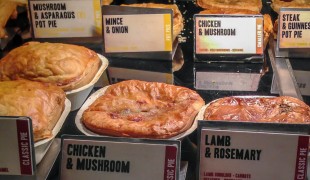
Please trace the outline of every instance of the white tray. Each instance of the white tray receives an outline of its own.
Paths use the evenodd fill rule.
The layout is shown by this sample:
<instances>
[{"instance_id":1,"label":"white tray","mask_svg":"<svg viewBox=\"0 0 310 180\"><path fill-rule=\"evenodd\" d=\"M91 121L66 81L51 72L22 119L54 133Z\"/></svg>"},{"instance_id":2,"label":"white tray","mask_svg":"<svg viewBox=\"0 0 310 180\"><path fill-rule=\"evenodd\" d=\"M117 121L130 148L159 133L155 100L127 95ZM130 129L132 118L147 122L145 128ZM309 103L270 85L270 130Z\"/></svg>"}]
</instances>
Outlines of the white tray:
<instances>
[{"instance_id":1,"label":"white tray","mask_svg":"<svg viewBox=\"0 0 310 180\"><path fill-rule=\"evenodd\" d=\"M95 84L100 78L108 66L109 63L107 59L103 56L99 54L97 54L99 57L101 61L101 65L98 71L90 83L77 89L76 89L69 91L66 92L67 97L71 102L71 111L73 111L79 109L90 93L93 88Z\"/></svg>"},{"instance_id":2,"label":"white tray","mask_svg":"<svg viewBox=\"0 0 310 180\"><path fill-rule=\"evenodd\" d=\"M88 136L105 136L93 132L87 129L81 121L83 112L98 98L104 94L106 90L109 86L107 86L98 90L94 93L87 99L83 105L79 110L75 118L75 123L78 129L84 134ZM169 138L171 140L176 140L181 139L192 133L197 127L198 123L198 119L196 118L193 123L191 127L186 131L173 137Z\"/></svg>"},{"instance_id":3,"label":"white tray","mask_svg":"<svg viewBox=\"0 0 310 180\"><path fill-rule=\"evenodd\" d=\"M71 103L66 97L65 102L65 107L58 121L52 131L52 137L45 139L39 141L34 143L35 152L36 164L39 164L40 162L43 158L52 142L60 130L66 118L70 112L71 107Z\"/></svg>"}]
</instances>

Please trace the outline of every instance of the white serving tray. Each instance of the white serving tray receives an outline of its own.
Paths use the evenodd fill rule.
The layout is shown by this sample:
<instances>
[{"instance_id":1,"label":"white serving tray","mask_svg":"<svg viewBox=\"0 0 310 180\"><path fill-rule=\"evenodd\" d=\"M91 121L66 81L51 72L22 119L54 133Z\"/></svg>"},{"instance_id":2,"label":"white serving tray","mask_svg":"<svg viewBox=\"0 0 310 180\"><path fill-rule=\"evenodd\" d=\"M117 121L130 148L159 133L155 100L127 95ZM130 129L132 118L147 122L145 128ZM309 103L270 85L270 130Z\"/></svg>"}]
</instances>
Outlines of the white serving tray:
<instances>
[{"instance_id":1,"label":"white serving tray","mask_svg":"<svg viewBox=\"0 0 310 180\"><path fill-rule=\"evenodd\" d=\"M36 164L39 164L48 150L48 149L55 137L57 135L61 128L67 117L70 112L71 107L71 103L66 97L65 102L65 107L58 121L52 131L52 137L45 139L39 141L34 143L35 152Z\"/></svg>"},{"instance_id":2,"label":"white serving tray","mask_svg":"<svg viewBox=\"0 0 310 180\"><path fill-rule=\"evenodd\" d=\"M93 132L87 129L82 122L82 115L85 110L98 98L104 94L106 90L109 86L105 86L105 87L98 90L94 93L87 99L83 105L79 110L75 118L75 123L78 129L84 134L88 136L105 136ZM186 131L173 137L169 138L171 140L178 140L183 138L187 136L193 132L197 127L198 123L198 119L196 118L193 123L191 127Z\"/></svg>"},{"instance_id":3,"label":"white serving tray","mask_svg":"<svg viewBox=\"0 0 310 180\"><path fill-rule=\"evenodd\" d=\"M95 84L100 78L108 66L109 63L107 59L103 56L99 54L97 54L99 57L101 61L101 65L98 71L90 83L77 89L72 90L70 91L66 91L67 98L71 101L71 111L73 111L79 109L82 105L90 93L93 88Z\"/></svg>"}]
</instances>

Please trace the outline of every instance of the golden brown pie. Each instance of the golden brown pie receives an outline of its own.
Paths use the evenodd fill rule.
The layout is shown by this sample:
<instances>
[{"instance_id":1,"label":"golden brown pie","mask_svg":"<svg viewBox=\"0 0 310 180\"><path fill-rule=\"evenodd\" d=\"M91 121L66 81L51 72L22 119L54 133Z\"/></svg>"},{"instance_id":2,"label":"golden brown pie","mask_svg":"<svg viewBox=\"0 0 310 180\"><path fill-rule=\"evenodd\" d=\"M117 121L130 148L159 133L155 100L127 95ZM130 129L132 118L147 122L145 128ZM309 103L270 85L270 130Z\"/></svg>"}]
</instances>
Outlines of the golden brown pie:
<instances>
[{"instance_id":1,"label":"golden brown pie","mask_svg":"<svg viewBox=\"0 0 310 180\"><path fill-rule=\"evenodd\" d=\"M227 97L216 100L209 105L206 109L204 115L204 120L214 120L237 121L261 122L282 123L307 124L310 124L310 107L303 102L298 99L292 97L284 96L278 97L260 97Z\"/></svg>"},{"instance_id":2,"label":"golden brown pie","mask_svg":"<svg viewBox=\"0 0 310 180\"><path fill-rule=\"evenodd\" d=\"M0 116L26 116L31 117L32 121L33 130L34 136L34 140L37 141L42 139L52 137L52 130L59 119L64 109L65 95L64 91L60 88L56 86L49 84L25 80L17 80L15 81L4 81L0 82Z\"/></svg>"},{"instance_id":3,"label":"golden brown pie","mask_svg":"<svg viewBox=\"0 0 310 180\"><path fill-rule=\"evenodd\" d=\"M110 5L113 1L114 0L101 0L101 5Z\"/></svg>"},{"instance_id":4,"label":"golden brown pie","mask_svg":"<svg viewBox=\"0 0 310 180\"><path fill-rule=\"evenodd\" d=\"M278 13L280 12L280 8L284 7L297 8L310 8L310 1L308 0L272 0L272 2L271 6L275 12L276 11Z\"/></svg>"},{"instance_id":5,"label":"golden brown pie","mask_svg":"<svg viewBox=\"0 0 310 180\"><path fill-rule=\"evenodd\" d=\"M12 14L16 11L17 4L18 3L7 0L0 0L0 38L4 38L6 35L4 28L5 28L7 22Z\"/></svg>"},{"instance_id":6,"label":"golden brown pie","mask_svg":"<svg viewBox=\"0 0 310 180\"><path fill-rule=\"evenodd\" d=\"M262 7L262 3L261 0L197 0L197 4L204 9L220 9L224 10L229 9L239 9L248 10L252 11L256 13L260 13Z\"/></svg>"},{"instance_id":7,"label":"golden brown pie","mask_svg":"<svg viewBox=\"0 0 310 180\"><path fill-rule=\"evenodd\" d=\"M251 14L261 14L250 10L236 9L212 9L208 10L204 10L199 13L200 14ZM273 24L270 15L266 14L263 15L264 23L264 49L265 49L269 41L269 38L270 36L273 32Z\"/></svg>"},{"instance_id":8,"label":"golden brown pie","mask_svg":"<svg viewBox=\"0 0 310 180\"><path fill-rule=\"evenodd\" d=\"M8 80L25 79L55 84L60 87L65 91L72 90L83 86L89 83L93 78L99 69L101 62L97 54L93 51L84 47L75 45L58 43L48 43L30 42L10 51L7 55L0 60L0 80Z\"/></svg>"},{"instance_id":9,"label":"golden brown pie","mask_svg":"<svg viewBox=\"0 0 310 180\"><path fill-rule=\"evenodd\" d=\"M165 4L147 3L143 3L141 4L129 4L127 5L123 4L122 6L140 7L149 8L155 8L172 9L173 11L173 38L174 40L177 36L182 30L184 26L183 23L183 18L181 13L177 6L178 5L172 4Z\"/></svg>"},{"instance_id":10,"label":"golden brown pie","mask_svg":"<svg viewBox=\"0 0 310 180\"><path fill-rule=\"evenodd\" d=\"M82 122L88 129L98 134L115 136L145 138L169 138L177 135L185 131L191 127L197 113L204 104L203 99L194 91L184 87L155 82L149 82L134 80L128 80L110 86L107 91L85 110L82 116Z\"/></svg>"}]
</instances>

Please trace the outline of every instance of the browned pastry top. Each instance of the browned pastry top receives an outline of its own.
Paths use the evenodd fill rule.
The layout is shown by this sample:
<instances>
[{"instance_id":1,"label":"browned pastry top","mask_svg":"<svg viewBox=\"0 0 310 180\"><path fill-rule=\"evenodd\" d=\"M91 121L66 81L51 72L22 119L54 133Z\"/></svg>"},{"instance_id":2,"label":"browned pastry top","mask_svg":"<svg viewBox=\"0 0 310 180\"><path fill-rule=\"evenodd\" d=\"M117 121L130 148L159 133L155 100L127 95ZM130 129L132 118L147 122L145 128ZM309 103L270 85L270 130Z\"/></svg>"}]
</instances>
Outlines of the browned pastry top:
<instances>
[{"instance_id":1,"label":"browned pastry top","mask_svg":"<svg viewBox=\"0 0 310 180\"><path fill-rule=\"evenodd\" d=\"M261 0L197 0L197 5L205 9L240 9L253 11L257 13L260 13L262 7L262 3Z\"/></svg>"},{"instance_id":2,"label":"browned pastry top","mask_svg":"<svg viewBox=\"0 0 310 180\"><path fill-rule=\"evenodd\" d=\"M174 40L177 36L182 30L184 26L183 23L183 18L181 13L177 6L178 5L172 4L165 4L147 3L142 3L140 4L129 4L127 5L123 4L122 6L140 7L149 8L155 8L172 9L173 11L173 38Z\"/></svg>"},{"instance_id":3,"label":"browned pastry top","mask_svg":"<svg viewBox=\"0 0 310 180\"><path fill-rule=\"evenodd\" d=\"M286 96L281 96L279 97L256 98L254 97L247 98L237 97L227 97L219 99L211 103L206 109L204 115L204 120L214 120L237 121L264 122L279 123L296 123L310 124L310 107L303 102L295 98Z\"/></svg>"},{"instance_id":4,"label":"browned pastry top","mask_svg":"<svg viewBox=\"0 0 310 180\"><path fill-rule=\"evenodd\" d=\"M299 8L310 8L310 1L308 0L272 0L272 2L271 7L278 13L280 12L280 8L284 7Z\"/></svg>"},{"instance_id":5,"label":"browned pastry top","mask_svg":"<svg viewBox=\"0 0 310 180\"><path fill-rule=\"evenodd\" d=\"M169 138L177 135L185 131L191 127L197 113L204 104L203 99L194 91L184 87L155 82L149 82L134 80L128 80L110 86L107 91L85 110L82 116L82 122L87 128L96 133L104 135L145 138Z\"/></svg>"},{"instance_id":6,"label":"browned pastry top","mask_svg":"<svg viewBox=\"0 0 310 180\"><path fill-rule=\"evenodd\" d=\"M97 54L91 50L81 46L58 43L49 43L29 42L11 51L4 57L0 61L0 80L8 80L25 79L55 84L66 91L76 89L89 83L93 78L97 72L101 63Z\"/></svg>"},{"instance_id":7,"label":"browned pastry top","mask_svg":"<svg viewBox=\"0 0 310 180\"><path fill-rule=\"evenodd\" d=\"M15 81L4 81L0 82L0 116L27 116L31 117L34 135L34 140L37 141L42 139L52 137L52 130L59 119L63 111L65 104L65 95L64 91L60 88L54 85L31 81L25 80L19 80Z\"/></svg>"}]
</instances>

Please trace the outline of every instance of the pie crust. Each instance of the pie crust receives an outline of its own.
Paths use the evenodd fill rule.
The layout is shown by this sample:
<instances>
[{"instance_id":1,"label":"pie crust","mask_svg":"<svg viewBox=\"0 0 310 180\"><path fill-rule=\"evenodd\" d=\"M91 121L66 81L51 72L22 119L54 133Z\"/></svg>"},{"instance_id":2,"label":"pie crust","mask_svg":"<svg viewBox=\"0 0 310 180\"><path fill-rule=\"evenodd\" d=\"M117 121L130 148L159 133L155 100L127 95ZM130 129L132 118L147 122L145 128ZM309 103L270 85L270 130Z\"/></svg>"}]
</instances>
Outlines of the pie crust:
<instances>
[{"instance_id":1,"label":"pie crust","mask_svg":"<svg viewBox=\"0 0 310 180\"><path fill-rule=\"evenodd\" d=\"M271 6L275 12L276 11L278 13L280 12L280 8L284 7L297 8L310 8L310 1L308 0L272 0L272 2Z\"/></svg>"},{"instance_id":2,"label":"pie crust","mask_svg":"<svg viewBox=\"0 0 310 180\"><path fill-rule=\"evenodd\" d=\"M65 95L64 91L60 88L56 86L49 84L44 83L25 80L17 80L15 81L4 81L0 82L0 116L29 116L32 120L32 124L34 136L34 140L37 141L43 139L48 138L52 136L52 131L54 127L58 121L64 109L65 103Z\"/></svg>"},{"instance_id":3,"label":"pie crust","mask_svg":"<svg viewBox=\"0 0 310 180\"><path fill-rule=\"evenodd\" d=\"M147 3L142 3L140 4L123 4L122 6L138 7L149 8L155 8L172 9L173 11L173 39L175 39L182 30L184 26L183 23L183 18L181 13L177 5L173 4L165 4Z\"/></svg>"},{"instance_id":4,"label":"pie crust","mask_svg":"<svg viewBox=\"0 0 310 180\"><path fill-rule=\"evenodd\" d=\"M204 113L204 120L213 120L236 121L262 122L279 123L307 124L310 124L310 107L303 102L298 99L292 97L284 96L278 97L227 97L216 100L208 105Z\"/></svg>"},{"instance_id":5,"label":"pie crust","mask_svg":"<svg viewBox=\"0 0 310 180\"><path fill-rule=\"evenodd\" d=\"M0 61L0 80L8 80L25 79L54 84L60 87L65 91L76 89L89 83L93 78L97 72L101 64L101 62L97 54L91 50L81 46L58 43L49 43L29 42L11 51L4 57Z\"/></svg>"},{"instance_id":6,"label":"pie crust","mask_svg":"<svg viewBox=\"0 0 310 180\"><path fill-rule=\"evenodd\" d=\"M5 29L4 31L7 22L12 14L16 11L17 3L7 0L0 0L0 38L4 38L6 36Z\"/></svg>"},{"instance_id":7,"label":"pie crust","mask_svg":"<svg viewBox=\"0 0 310 180\"><path fill-rule=\"evenodd\" d=\"M262 4L261 0L197 0L197 5L203 8L204 9L222 9L226 10L233 9L240 9L253 11L256 13L260 13L260 12L262 8Z\"/></svg>"},{"instance_id":8,"label":"pie crust","mask_svg":"<svg viewBox=\"0 0 310 180\"><path fill-rule=\"evenodd\" d=\"M196 115L204 104L203 99L194 91L187 88L158 82L149 82L134 80L128 80L110 86L103 95L99 98L85 110L82 116L82 121L86 128L98 134L105 135L126 137L147 138L157 138L164 139L173 137L189 129L192 125Z\"/></svg>"}]
</instances>

